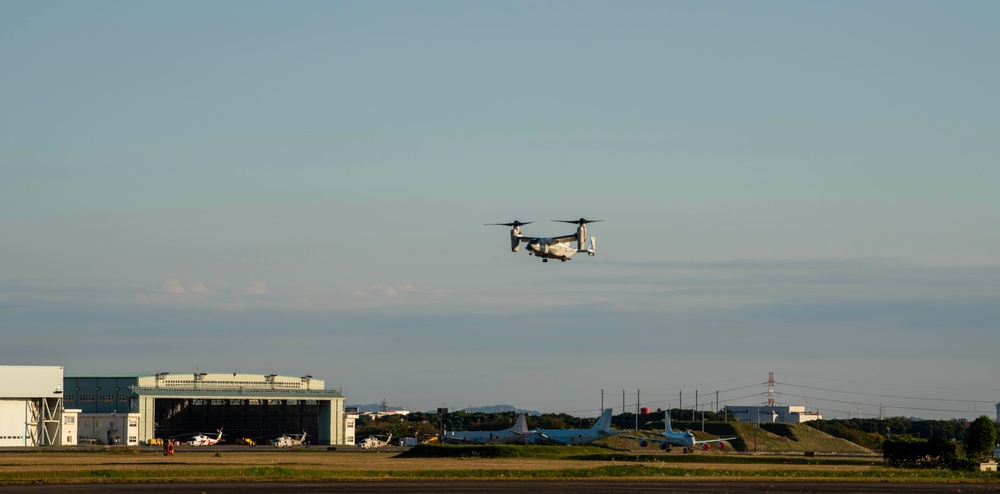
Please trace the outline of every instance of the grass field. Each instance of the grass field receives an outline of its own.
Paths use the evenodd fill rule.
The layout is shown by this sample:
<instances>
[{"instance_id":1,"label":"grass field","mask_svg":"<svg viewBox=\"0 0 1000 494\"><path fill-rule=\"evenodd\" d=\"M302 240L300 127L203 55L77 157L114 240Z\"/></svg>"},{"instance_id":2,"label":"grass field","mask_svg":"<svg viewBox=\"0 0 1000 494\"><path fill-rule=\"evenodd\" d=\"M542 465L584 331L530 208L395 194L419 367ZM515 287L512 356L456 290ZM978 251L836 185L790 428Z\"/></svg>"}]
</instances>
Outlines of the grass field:
<instances>
[{"instance_id":1,"label":"grass field","mask_svg":"<svg viewBox=\"0 0 1000 494\"><path fill-rule=\"evenodd\" d=\"M523 454L519 457L484 457L480 454L434 455L430 457L402 457L395 453L330 452L325 450L261 451L246 450L226 451L180 449L174 457L165 457L157 451L129 448L78 451L0 452L0 484L106 482L293 481L384 479L560 479L577 478L598 479L689 478L733 479L811 479L912 481L916 480L999 481L996 474L963 473L939 470L912 470L884 468L876 458L853 460L792 457L751 457L744 455L630 455L595 447L569 447L565 448L541 448L535 453Z\"/></svg>"}]
</instances>

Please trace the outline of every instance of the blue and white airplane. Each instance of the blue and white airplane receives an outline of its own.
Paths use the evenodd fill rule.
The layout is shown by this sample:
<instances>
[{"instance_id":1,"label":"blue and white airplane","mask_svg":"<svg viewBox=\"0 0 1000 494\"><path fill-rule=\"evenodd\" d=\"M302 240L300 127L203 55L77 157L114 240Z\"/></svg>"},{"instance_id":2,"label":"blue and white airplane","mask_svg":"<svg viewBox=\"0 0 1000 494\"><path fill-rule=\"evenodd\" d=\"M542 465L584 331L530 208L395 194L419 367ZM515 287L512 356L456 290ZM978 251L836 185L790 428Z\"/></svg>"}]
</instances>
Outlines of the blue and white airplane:
<instances>
[{"instance_id":1,"label":"blue and white airplane","mask_svg":"<svg viewBox=\"0 0 1000 494\"><path fill-rule=\"evenodd\" d=\"M448 444L482 444L505 443L512 443L525 440L528 436L529 431L527 426L525 414L521 413L514 426L504 430L498 431L453 431L439 436L439 440L443 443Z\"/></svg>"},{"instance_id":2,"label":"blue and white airplane","mask_svg":"<svg viewBox=\"0 0 1000 494\"><path fill-rule=\"evenodd\" d=\"M707 451L710 447L710 443L718 443L720 449L725 449L725 441L729 441L737 437L731 437L699 441L695 439L694 433L687 431L673 431L669 415L669 409L665 412L665 430L663 434L664 439L632 436L621 436L626 438L637 439L641 447L646 447L650 442L655 441L659 443L660 450L671 451L672 446L677 446L682 447L685 453L689 453L693 452L695 448L700 446Z\"/></svg>"},{"instance_id":3,"label":"blue and white airplane","mask_svg":"<svg viewBox=\"0 0 1000 494\"><path fill-rule=\"evenodd\" d=\"M614 436L626 431L616 431L610 429L611 423L612 409L605 410L592 428L588 429L539 429L530 431L528 442L535 444L566 445L578 445L587 444L602 438Z\"/></svg>"}]
</instances>

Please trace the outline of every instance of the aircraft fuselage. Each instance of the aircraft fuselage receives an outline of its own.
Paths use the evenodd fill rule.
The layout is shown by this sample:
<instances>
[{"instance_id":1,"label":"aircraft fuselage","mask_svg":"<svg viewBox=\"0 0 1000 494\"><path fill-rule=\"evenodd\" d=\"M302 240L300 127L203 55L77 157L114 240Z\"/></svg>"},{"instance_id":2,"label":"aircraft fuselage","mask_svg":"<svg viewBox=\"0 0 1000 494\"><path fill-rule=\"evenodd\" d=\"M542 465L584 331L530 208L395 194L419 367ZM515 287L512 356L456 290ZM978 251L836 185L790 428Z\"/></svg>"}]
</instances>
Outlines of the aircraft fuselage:
<instances>
[{"instance_id":1,"label":"aircraft fuselage","mask_svg":"<svg viewBox=\"0 0 1000 494\"><path fill-rule=\"evenodd\" d=\"M551 239L533 239L527 243L527 250L533 255L544 259L558 259L564 262L570 260L574 254L579 251L568 243L551 241Z\"/></svg>"}]
</instances>

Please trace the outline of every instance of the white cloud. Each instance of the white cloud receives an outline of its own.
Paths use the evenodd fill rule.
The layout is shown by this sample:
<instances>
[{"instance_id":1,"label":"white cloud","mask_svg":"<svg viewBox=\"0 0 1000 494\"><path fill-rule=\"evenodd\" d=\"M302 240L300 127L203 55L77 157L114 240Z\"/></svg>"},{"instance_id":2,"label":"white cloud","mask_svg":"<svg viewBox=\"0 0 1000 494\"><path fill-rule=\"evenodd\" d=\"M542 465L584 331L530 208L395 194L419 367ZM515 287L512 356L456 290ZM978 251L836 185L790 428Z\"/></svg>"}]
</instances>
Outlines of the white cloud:
<instances>
[{"instance_id":1,"label":"white cloud","mask_svg":"<svg viewBox=\"0 0 1000 494\"><path fill-rule=\"evenodd\" d=\"M174 279L169 279L164 282L162 288L163 292L173 294L183 294L187 292L187 291L178 280Z\"/></svg>"},{"instance_id":2,"label":"white cloud","mask_svg":"<svg viewBox=\"0 0 1000 494\"><path fill-rule=\"evenodd\" d=\"M394 297L417 293L416 287L411 284L408 283L394 286L383 284L377 284L361 289L353 288L349 292L356 296L367 297L371 297L394 298Z\"/></svg>"},{"instance_id":3,"label":"white cloud","mask_svg":"<svg viewBox=\"0 0 1000 494\"><path fill-rule=\"evenodd\" d=\"M269 289L266 283L262 281L254 281L242 291L242 294L251 295L265 295L270 293Z\"/></svg>"}]
</instances>

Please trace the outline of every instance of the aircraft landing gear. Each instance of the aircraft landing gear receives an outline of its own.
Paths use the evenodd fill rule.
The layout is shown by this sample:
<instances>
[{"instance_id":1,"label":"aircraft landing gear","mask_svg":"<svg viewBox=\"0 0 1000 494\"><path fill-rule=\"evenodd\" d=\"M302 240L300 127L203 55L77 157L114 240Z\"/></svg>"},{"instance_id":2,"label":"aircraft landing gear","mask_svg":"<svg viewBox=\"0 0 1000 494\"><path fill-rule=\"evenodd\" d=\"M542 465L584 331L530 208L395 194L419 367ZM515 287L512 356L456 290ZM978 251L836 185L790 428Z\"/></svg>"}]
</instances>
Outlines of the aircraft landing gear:
<instances>
[{"instance_id":1,"label":"aircraft landing gear","mask_svg":"<svg viewBox=\"0 0 1000 494\"><path fill-rule=\"evenodd\" d=\"M541 262L546 263L548 262L548 259L547 258L543 258L543 261Z\"/></svg>"}]
</instances>

